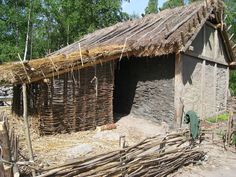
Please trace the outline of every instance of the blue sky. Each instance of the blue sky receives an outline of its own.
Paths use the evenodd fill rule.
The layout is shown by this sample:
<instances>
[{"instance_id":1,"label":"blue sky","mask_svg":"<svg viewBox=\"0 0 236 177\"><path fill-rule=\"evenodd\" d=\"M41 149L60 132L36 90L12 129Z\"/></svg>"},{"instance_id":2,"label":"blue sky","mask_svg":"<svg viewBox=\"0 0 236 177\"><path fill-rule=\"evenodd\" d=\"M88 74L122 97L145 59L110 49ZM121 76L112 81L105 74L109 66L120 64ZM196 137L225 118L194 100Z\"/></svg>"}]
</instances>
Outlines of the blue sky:
<instances>
[{"instance_id":1,"label":"blue sky","mask_svg":"<svg viewBox=\"0 0 236 177\"><path fill-rule=\"evenodd\" d=\"M123 7L123 11L128 13L131 14L136 13L134 14L142 15L140 14L144 13L144 11L148 3L148 0L130 0L130 3L126 2L123 2L122 9ZM159 7L163 5L162 4L167 0L159 0L158 2Z\"/></svg>"}]
</instances>

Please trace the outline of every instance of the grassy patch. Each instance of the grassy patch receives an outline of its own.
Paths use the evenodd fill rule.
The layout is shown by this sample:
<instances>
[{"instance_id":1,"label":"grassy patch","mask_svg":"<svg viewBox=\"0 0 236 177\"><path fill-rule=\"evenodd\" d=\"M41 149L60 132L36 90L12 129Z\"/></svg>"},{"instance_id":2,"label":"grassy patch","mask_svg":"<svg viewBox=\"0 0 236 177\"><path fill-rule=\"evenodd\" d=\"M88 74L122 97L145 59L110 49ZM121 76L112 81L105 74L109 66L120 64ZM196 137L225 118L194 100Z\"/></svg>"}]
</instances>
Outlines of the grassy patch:
<instances>
[{"instance_id":1,"label":"grassy patch","mask_svg":"<svg viewBox=\"0 0 236 177\"><path fill-rule=\"evenodd\" d=\"M221 122L227 121L228 119L229 114L227 113L223 113L225 114L221 114L213 117L208 118L207 121L212 123Z\"/></svg>"}]
</instances>

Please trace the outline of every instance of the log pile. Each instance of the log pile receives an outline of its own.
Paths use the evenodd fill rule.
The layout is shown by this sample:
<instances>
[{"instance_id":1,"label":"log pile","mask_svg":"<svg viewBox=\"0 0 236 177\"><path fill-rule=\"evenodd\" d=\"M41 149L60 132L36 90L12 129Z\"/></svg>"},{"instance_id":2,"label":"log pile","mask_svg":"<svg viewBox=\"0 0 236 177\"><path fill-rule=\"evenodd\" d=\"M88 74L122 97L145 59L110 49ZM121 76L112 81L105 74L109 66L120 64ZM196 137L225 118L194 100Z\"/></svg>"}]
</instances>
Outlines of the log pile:
<instances>
[{"instance_id":1,"label":"log pile","mask_svg":"<svg viewBox=\"0 0 236 177\"><path fill-rule=\"evenodd\" d=\"M100 155L90 158L83 160L76 161L57 167L43 170L41 175L37 177L54 177L85 176L92 176L96 177L101 176L165 176L173 172L179 168L185 165L196 162L203 159L205 154L201 151L196 149L189 143L188 132L182 132L170 134L165 137L156 136L151 138L148 138L133 146L120 150Z\"/></svg>"}]
</instances>

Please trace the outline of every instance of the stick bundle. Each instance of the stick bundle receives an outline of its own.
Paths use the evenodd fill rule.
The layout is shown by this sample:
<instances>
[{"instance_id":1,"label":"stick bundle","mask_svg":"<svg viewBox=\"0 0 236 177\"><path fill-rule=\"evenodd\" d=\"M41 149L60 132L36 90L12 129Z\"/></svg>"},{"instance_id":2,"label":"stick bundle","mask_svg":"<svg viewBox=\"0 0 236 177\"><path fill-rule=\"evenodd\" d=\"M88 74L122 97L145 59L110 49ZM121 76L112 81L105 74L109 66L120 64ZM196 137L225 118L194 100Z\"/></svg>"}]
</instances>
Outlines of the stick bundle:
<instances>
[{"instance_id":1,"label":"stick bundle","mask_svg":"<svg viewBox=\"0 0 236 177\"><path fill-rule=\"evenodd\" d=\"M83 160L76 161L72 163L70 163L57 167L49 169L45 169L40 177L61 176L59 177L80 176L147 176L165 176L171 173L179 168L183 166L197 161L202 159L204 155L204 152L194 149L188 141L189 140L186 135L187 132L178 133L170 134L163 138L159 136L148 138L141 142L131 147L121 150L111 152Z\"/></svg>"}]
</instances>

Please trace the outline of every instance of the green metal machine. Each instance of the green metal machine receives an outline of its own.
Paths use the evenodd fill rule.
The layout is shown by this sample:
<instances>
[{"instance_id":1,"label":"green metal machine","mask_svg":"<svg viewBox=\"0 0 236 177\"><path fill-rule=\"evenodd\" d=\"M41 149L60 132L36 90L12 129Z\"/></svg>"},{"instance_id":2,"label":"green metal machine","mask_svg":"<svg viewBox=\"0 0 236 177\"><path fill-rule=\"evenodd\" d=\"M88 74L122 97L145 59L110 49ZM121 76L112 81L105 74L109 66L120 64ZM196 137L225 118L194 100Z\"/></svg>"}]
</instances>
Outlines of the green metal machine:
<instances>
[{"instance_id":1,"label":"green metal machine","mask_svg":"<svg viewBox=\"0 0 236 177\"><path fill-rule=\"evenodd\" d=\"M186 124L190 124L190 134L193 140L195 140L199 138L200 134L200 120L196 113L197 112L192 111L188 111L185 115L184 117L184 121Z\"/></svg>"}]
</instances>

